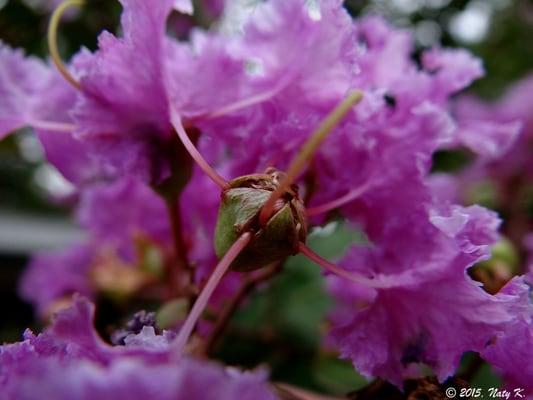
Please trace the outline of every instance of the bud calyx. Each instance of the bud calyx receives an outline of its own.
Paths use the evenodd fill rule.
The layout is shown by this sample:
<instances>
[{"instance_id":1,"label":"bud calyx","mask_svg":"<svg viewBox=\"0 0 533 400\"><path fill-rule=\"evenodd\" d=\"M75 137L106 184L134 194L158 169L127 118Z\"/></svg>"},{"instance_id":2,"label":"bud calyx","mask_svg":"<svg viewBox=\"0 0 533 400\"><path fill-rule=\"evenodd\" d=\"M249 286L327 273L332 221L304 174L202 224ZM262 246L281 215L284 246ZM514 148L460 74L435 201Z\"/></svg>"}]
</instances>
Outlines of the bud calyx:
<instances>
[{"instance_id":1,"label":"bud calyx","mask_svg":"<svg viewBox=\"0 0 533 400\"><path fill-rule=\"evenodd\" d=\"M269 169L263 174L256 174L241 176L229 182L229 188L222 191L222 199L215 234L215 249L218 257L222 257L242 233L248 231L253 233L252 241L231 264L232 270L247 271L257 269L298 253L298 243L306 241L307 227L304 206L298 196L298 189L295 185L291 185L276 203L272 213L266 224L259 225L259 212L272 193L278 186L284 173L273 169Z\"/></svg>"}]
</instances>

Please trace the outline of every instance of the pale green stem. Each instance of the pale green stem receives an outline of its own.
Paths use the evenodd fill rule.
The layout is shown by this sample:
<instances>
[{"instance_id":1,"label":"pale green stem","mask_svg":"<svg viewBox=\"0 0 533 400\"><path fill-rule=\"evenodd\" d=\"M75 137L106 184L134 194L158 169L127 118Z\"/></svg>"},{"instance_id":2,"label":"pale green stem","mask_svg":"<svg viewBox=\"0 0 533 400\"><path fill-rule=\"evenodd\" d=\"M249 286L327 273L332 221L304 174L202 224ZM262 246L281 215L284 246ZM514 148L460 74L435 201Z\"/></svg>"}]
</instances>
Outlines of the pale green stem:
<instances>
[{"instance_id":1,"label":"pale green stem","mask_svg":"<svg viewBox=\"0 0 533 400\"><path fill-rule=\"evenodd\" d=\"M73 86L77 89L80 89L80 83L73 77L65 66L60 56L57 44L57 34L59 25L61 18L66 10L72 7L80 7L84 5L84 0L65 0L53 11L48 28L47 37L48 45L51 57L56 67L61 75Z\"/></svg>"},{"instance_id":2,"label":"pale green stem","mask_svg":"<svg viewBox=\"0 0 533 400\"><path fill-rule=\"evenodd\" d=\"M59 122L40 120L33 120L29 122L30 126L34 128L39 129L57 132L62 132L69 133L74 131L76 127L74 124Z\"/></svg>"},{"instance_id":3,"label":"pale green stem","mask_svg":"<svg viewBox=\"0 0 533 400\"><path fill-rule=\"evenodd\" d=\"M323 121L319 127L315 130L299 152L294 158L286 172L286 176L272 193L261 209L259 220L260 225L264 225L270 217L276 202L286 191L295 180L308 162L311 160L320 145L345 116L349 112L351 108L362 100L363 96L362 92L356 91L349 94Z\"/></svg>"}]
</instances>

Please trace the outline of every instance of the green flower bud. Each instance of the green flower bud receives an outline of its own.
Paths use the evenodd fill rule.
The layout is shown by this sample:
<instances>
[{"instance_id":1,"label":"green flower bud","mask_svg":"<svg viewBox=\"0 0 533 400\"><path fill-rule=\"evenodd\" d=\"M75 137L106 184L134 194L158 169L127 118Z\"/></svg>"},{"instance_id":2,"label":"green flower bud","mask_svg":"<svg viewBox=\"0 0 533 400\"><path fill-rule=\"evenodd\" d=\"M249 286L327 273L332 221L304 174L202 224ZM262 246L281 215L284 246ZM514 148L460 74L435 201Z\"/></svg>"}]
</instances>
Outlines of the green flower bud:
<instances>
[{"instance_id":1,"label":"green flower bud","mask_svg":"<svg viewBox=\"0 0 533 400\"><path fill-rule=\"evenodd\" d=\"M229 182L229 188L222 192L222 197L215 234L215 248L218 258L222 257L242 233L250 230L254 235L250 243L231 264L231 269L241 271L248 271L260 268L298 253L298 245L300 241L305 242L307 234L307 228L305 208L298 196L298 188L293 184L276 203L273 214L264 226L260 226L258 220L260 210L277 186L284 173L269 168L264 174L256 174L241 176Z\"/></svg>"}]
</instances>

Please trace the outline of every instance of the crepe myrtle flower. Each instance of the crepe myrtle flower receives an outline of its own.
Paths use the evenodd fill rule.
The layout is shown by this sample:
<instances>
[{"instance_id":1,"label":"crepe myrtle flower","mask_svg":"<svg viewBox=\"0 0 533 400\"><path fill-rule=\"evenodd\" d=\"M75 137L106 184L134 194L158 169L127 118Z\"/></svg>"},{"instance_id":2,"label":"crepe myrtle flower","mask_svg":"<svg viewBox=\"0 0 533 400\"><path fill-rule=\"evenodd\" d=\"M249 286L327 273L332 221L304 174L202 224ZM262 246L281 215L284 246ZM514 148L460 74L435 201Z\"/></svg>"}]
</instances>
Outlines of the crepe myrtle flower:
<instances>
[{"instance_id":1,"label":"crepe myrtle flower","mask_svg":"<svg viewBox=\"0 0 533 400\"><path fill-rule=\"evenodd\" d=\"M507 217L504 233L517 249L528 253L527 236L531 230L531 218L528 210L530 205L530 186L533 181L533 163L531 157L531 151L533 144L533 118L527 105L530 101L533 87L533 76L527 76L510 86L500 99L492 102L487 102L470 95L460 97L455 110L460 126L464 127L463 132L480 131L486 126L497 124L503 127L515 125L516 129L516 141L504 146L497 142L492 145L488 142L488 148L461 171L454 182L457 200L468 202L481 202L502 211ZM478 136L477 143L483 144Z\"/></svg>"},{"instance_id":2,"label":"crepe myrtle flower","mask_svg":"<svg viewBox=\"0 0 533 400\"><path fill-rule=\"evenodd\" d=\"M351 103L349 95L331 114L305 145L290 165L286 175L274 170L267 170L265 174L249 175L237 178L224 186L215 242L218 251L222 257L187 318L176 339L175 345L178 352L182 350L214 286L228 268L247 270L281 259L292 253L272 244L282 236L287 243L297 242L297 250L341 278L346 285L354 285L375 291L370 300L369 314L351 325L333 330L333 336L345 357L353 358L355 365L367 375L384 377L399 385L407 375L406 367L422 362L433 367L441 381L453 373L462 354L468 350L482 350L491 338L515 320L514 310L523 298L519 296L489 295L465 274L466 269L478 261L487 258L489 245L495 240L499 222L493 213L478 207L468 209L444 204L435 204L423 180L413 179L413 197L427 202L409 204L407 199L404 206L410 210L409 218L399 219L392 224L387 224L385 232L369 230L370 238L378 240L381 234L401 236L400 232L416 226L415 237L406 236L406 242L399 240L397 247L383 244L376 249L377 253L386 257L375 264L364 258L357 259L367 268L344 270L326 261L305 246L305 206L298 202L296 189L290 185L337 120L349 112L343 108ZM378 339L375 352L368 352L369 334L364 329L379 330L388 319L396 322L393 326L402 330L400 321L405 322L405 334L398 335L398 345L393 345L389 332L393 329L385 329L382 342ZM427 306L426 313L414 313L412 320L404 315L412 306L399 307L402 299ZM441 334L450 323L463 332L454 343L446 342ZM448 316L437 305L449 300L452 292L457 304L450 304ZM387 299L396 293L400 296L379 310L381 300L379 292ZM426 285L436 284L443 291L427 290L427 298L423 301ZM486 310L480 315L465 314L464 310L480 309ZM409 252L416 245L427 248L426 252ZM374 212L390 212L383 202ZM179 136L186 143L187 137L177 128ZM197 151L190 150L192 157L201 157ZM408 250L400 254L393 254L404 247ZM378 322L372 326L371 317L376 317ZM396 311L402 318L392 317ZM378 222L369 216L369 223ZM362 337L361 344L353 339ZM366 359L358 357L359 348L362 356Z\"/></svg>"},{"instance_id":3,"label":"crepe myrtle flower","mask_svg":"<svg viewBox=\"0 0 533 400\"><path fill-rule=\"evenodd\" d=\"M488 257L488 244L494 234L495 215L478 207L464 208L457 207L450 212L432 215L426 226L419 221L416 231L408 231L405 225L401 230L407 237L397 236L397 247L382 248L354 247L339 264L347 269L363 273L368 270L376 274L374 288L356 288L335 277L328 277L329 289L339 303L330 316L332 327L329 337L330 342L339 347L343 356L352 360L359 371L368 376L382 376L399 385L405 377L418 376L420 364L430 365L441 381L453 374L463 353L467 351L482 351L492 338L507 329L520 316L515 310L528 304L523 297L528 288L518 281L511 281L507 286L517 288L490 295L464 272L475 263ZM411 256L415 250L414 245L418 250L418 257ZM480 213L486 216L479 218Z\"/></svg>"},{"instance_id":4,"label":"crepe myrtle flower","mask_svg":"<svg viewBox=\"0 0 533 400\"><path fill-rule=\"evenodd\" d=\"M144 326L139 333L131 333L124 338L125 346L111 346L101 340L92 325L94 306L85 299L77 297L71 307L60 312L55 316L51 324L42 334L35 335L28 329L24 334L24 341L0 346L0 385L3 397L9 399L39 399L43 398L66 399L90 399L94 398L109 399L120 397L135 399L155 398L160 399L234 399L238 397L246 399L276 399L276 395L266 382L266 371L242 372L234 368L225 367L213 362L203 361L187 357L176 362L169 354L170 332L164 331L158 335L152 326Z\"/></svg>"},{"instance_id":5,"label":"crepe myrtle flower","mask_svg":"<svg viewBox=\"0 0 533 400\"><path fill-rule=\"evenodd\" d=\"M148 284L158 283L167 287L157 300L164 300L169 296L184 295L183 291L192 290L185 285L180 285L180 276L176 276L176 252L172 228L164 199L138 179L130 176L110 182L99 182L87 185L79 193L79 199L75 210L76 220L85 232L85 241L65 249L42 251L34 254L20 280L19 291L21 297L33 304L39 316L46 319L57 306L61 306L76 291L92 299L111 290L131 295L140 294ZM195 265L194 274L195 284L199 286L206 280L216 259L212 244L214 227L211 223L216 219L219 200L219 194L210 190L211 181L204 174L196 173L191 182L192 190L188 187L183 194L181 208L187 210L187 218L183 223L184 246L190 263ZM210 304L210 308L217 309L237 290L242 280L240 273L229 273L218 287Z\"/></svg>"},{"instance_id":6,"label":"crepe myrtle flower","mask_svg":"<svg viewBox=\"0 0 533 400\"><path fill-rule=\"evenodd\" d=\"M419 65L411 59L412 42L407 32L394 30L380 19L370 18L354 23L337 0L321 2L318 15L309 12L301 0L276 0L259 5L243 26L242 35L226 36L210 32L194 34L190 46L172 41L165 34L165 21L175 2L123 1L122 38L104 32L99 39L99 49L93 54L83 50L67 69L54 54L55 63L74 89L74 101L67 121L56 128L66 131L112 177L133 174L161 192L169 185L194 192L195 188L185 184L201 169L222 192L218 219L204 222L215 226L215 251L220 259L168 350L171 358L178 362L186 358L188 340L217 285L229 269L240 271L263 270L299 251L343 280L332 288L334 296L364 292L363 310L340 302L343 318L332 315L332 341L364 374L381 376L397 384L420 362L431 365L441 380L452 374L463 351L482 350L488 340L516 320L514 311L523 297L504 294L489 295L464 274L473 263L488 256L488 248L494 241L498 224L494 215L481 208L464 209L437 198L427 181L433 153L441 147L472 143L457 136L458 126L449 111L449 97L483 74L480 62L464 51L436 49L423 56ZM366 248L354 248L338 266L321 258L304 244L309 227L326 219L331 211L362 227L370 242ZM18 123L4 126L50 124L52 120L42 120L39 105L29 114L19 113L35 94L24 90L13 108ZM449 322L460 332L449 341L440 334ZM294 184L304 170L309 184L302 188ZM237 177L227 181L220 174ZM57 23L63 6L54 16ZM220 165L219 174L210 164ZM191 159L198 168L192 172Z\"/></svg>"},{"instance_id":7,"label":"crepe myrtle flower","mask_svg":"<svg viewBox=\"0 0 533 400\"><path fill-rule=\"evenodd\" d=\"M163 262L172 247L172 235L165 202L152 189L132 176L106 184L101 182L87 186L80 193L76 211L77 221L84 230L86 236L83 243L74 245L66 249L39 252L33 256L20 281L20 293L23 298L35 305L38 315L44 317L48 315L55 305L76 292L91 297L101 288L94 280L98 270L108 264L117 266L117 271L131 272L132 285L136 282L140 284L138 266L142 262L144 247L148 246L160 254Z\"/></svg>"}]
</instances>

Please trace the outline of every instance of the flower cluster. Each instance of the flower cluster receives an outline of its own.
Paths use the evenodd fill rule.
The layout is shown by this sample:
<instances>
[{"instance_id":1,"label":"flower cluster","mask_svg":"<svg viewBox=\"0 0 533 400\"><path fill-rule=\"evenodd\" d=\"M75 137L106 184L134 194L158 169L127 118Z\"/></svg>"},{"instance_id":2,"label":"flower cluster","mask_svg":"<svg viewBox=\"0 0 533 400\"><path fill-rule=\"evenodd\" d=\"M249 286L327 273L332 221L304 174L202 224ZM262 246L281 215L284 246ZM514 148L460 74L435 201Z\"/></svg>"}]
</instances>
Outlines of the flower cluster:
<instances>
[{"instance_id":1,"label":"flower cluster","mask_svg":"<svg viewBox=\"0 0 533 400\"><path fill-rule=\"evenodd\" d=\"M216 398L227 399L241 398L248 399L275 399L274 395L265 382L266 375L261 371L244 373L212 363L207 363L185 358L176 363L169 353L169 341L172 336L167 332L157 335L152 327L144 326L139 333L126 336L124 346L110 346L99 338L92 325L94 306L82 298L76 298L71 308L58 313L46 331L36 336L29 330L25 331L23 342L3 346L0 352L0 380L5 398L38 399L42 398L67 399L89 399L93 398L110 399L119 396L134 399L154 398L161 399L209 399L214 397L206 388L216 388Z\"/></svg>"},{"instance_id":2,"label":"flower cluster","mask_svg":"<svg viewBox=\"0 0 533 400\"><path fill-rule=\"evenodd\" d=\"M325 344L338 350L365 377L380 377L400 387L405 378L421 376L429 366L441 382L454 374L465 351L477 352L501 370L508 381L533 391L531 371L516 366L532 339L530 290L522 277L513 277L499 292L489 293L467 273L474 264L490 258L491 246L499 240L499 215L478 205L461 206L431 173L434 152L464 145L482 158L497 158L514 145L523 115L504 112L496 119L465 99L453 107L452 97L483 75L482 62L463 50L434 48L415 57L411 33L393 28L377 16L353 20L338 1L272 0L255 5L235 32L192 30L186 43L167 35L166 25L171 11L191 12L191 2L170 0L122 0L121 37L103 31L96 51L80 50L65 70L69 83L52 66L2 44L0 48L0 138L24 126L32 127L45 149L47 160L77 187L76 217L87 232L85 242L60 252L35 255L21 282L21 295L33 303L43 319L66 306L40 336L27 331L22 342L0 347L0 386L12 398L212 398L275 398L263 372L244 373L196 358L225 324L203 319L194 340L187 340L206 305L213 315L222 315L251 280L267 280L291 254L301 252L331 271L325 278L334 303ZM125 346L104 344L92 326L93 305L73 293L95 298L104 295L121 302L142 298L162 303L180 299L192 307L188 318L176 314L169 326L180 327L176 339L170 331L157 331L149 324L121 339ZM339 218L364 233L365 243L354 243L336 267L305 247L305 231ZM241 253L247 256L244 272L224 272ZM287 172L258 175L273 168ZM310 146L321 135L320 145Z\"/></svg>"}]
</instances>

